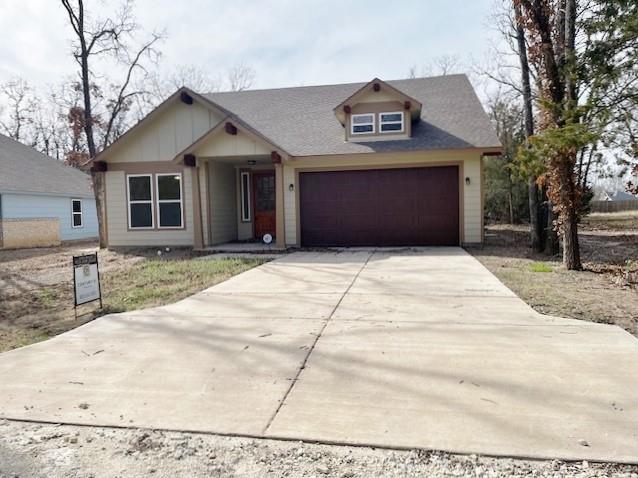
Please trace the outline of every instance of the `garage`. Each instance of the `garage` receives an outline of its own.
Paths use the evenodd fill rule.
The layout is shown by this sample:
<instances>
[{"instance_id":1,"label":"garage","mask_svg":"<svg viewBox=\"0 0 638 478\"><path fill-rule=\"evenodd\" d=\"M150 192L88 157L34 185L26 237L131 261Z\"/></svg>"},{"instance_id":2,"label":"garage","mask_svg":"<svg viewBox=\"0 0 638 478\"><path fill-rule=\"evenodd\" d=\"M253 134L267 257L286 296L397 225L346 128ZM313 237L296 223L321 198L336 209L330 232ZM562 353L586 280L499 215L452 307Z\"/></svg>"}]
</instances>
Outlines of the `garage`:
<instances>
[{"instance_id":1,"label":"garage","mask_svg":"<svg viewBox=\"0 0 638 478\"><path fill-rule=\"evenodd\" d=\"M303 246L446 246L459 245L459 175L458 166L412 168L305 172L299 173L299 195L301 242Z\"/></svg>"}]
</instances>

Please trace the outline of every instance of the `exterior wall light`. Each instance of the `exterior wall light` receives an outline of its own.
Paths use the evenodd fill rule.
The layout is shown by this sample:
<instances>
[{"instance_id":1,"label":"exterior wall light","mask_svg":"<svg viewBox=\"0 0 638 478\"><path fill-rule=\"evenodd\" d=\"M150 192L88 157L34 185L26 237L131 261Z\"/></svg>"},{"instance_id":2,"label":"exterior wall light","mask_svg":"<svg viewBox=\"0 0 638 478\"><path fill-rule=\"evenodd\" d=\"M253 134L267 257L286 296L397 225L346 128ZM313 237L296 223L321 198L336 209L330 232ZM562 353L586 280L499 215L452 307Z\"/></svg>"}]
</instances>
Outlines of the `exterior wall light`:
<instances>
[{"instance_id":1,"label":"exterior wall light","mask_svg":"<svg viewBox=\"0 0 638 478\"><path fill-rule=\"evenodd\" d=\"M290 183L288 187L288 190L291 192L295 191L294 190L294 184Z\"/></svg>"},{"instance_id":2,"label":"exterior wall light","mask_svg":"<svg viewBox=\"0 0 638 478\"><path fill-rule=\"evenodd\" d=\"M466 185L470 185L471 181L470 177L466 177L465 179L465 183Z\"/></svg>"}]
</instances>

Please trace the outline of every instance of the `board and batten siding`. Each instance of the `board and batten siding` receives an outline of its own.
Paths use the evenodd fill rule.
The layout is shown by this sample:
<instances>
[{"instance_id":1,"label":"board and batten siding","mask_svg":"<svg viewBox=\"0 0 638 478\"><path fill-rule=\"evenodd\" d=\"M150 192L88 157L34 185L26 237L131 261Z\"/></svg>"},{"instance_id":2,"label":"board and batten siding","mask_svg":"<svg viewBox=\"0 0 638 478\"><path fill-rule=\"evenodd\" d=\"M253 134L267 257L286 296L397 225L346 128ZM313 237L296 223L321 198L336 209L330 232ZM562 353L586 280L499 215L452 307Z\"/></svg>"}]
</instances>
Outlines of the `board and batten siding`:
<instances>
[{"instance_id":1,"label":"board and batten siding","mask_svg":"<svg viewBox=\"0 0 638 478\"><path fill-rule=\"evenodd\" d=\"M59 218L59 236L62 241L92 239L98 237L98 227L96 210L94 198L84 197L58 196L31 194L2 193L2 217L8 219L45 218ZM71 199L80 199L82 203L82 227L72 227Z\"/></svg>"},{"instance_id":2,"label":"board and batten siding","mask_svg":"<svg viewBox=\"0 0 638 478\"><path fill-rule=\"evenodd\" d=\"M286 246L299 246L298 229L298 171L309 170L372 169L376 168L444 165L459 164L460 183L463 195L462 210L461 241L466 244L482 242L482 228L481 153L476 150L448 150L431 152L387 153L332 156L323 156L296 158L284 164L284 215ZM470 178L470 184L466 184L465 177ZM293 191L288 190L292 183Z\"/></svg>"},{"instance_id":3,"label":"board and batten siding","mask_svg":"<svg viewBox=\"0 0 638 478\"><path fill-rule=\"evenodd\" d=\"M130 230L128 226L128 211L126 181L126 173L116 166L126 169L125 163L135 163L135 174L154 174L162 171L157 167L158 163L165 163L169 166L177 155L210 130L223 119L220 115L195 101L191 106L179 101L169 106L156 117L139 127L130 137L122 138L120 145L114 145L106 161L112 165L105 174L107 233L109 246L192 246L194 242L193 219L192 168L183 168L183 201L184 229ZM202 201L204 240L208 242L208 201ZM204 200L207 196L205 177L200 171L200 195ZM145 170L143 163L149 163L149 167Z\"/></svg>"},{"instance_id":4,"label":"board and batten siding","mask_svg":"<svg viewBox=\"0 0 638 478\"><path fill-rule=\"evenodd\" d=\"M134 132L132 137L122 139L123 144L116 147L109 155L107 162L111 163L120 162L144 162L171 161L174 157L193 143L221 121L222 117L211 110L195 102L191 106L178 102L169 107L158 116Z\"/></svg>"},{"instance_id":5,"label":"board and batten siding","mask_svg":"<svg viewBox=\"0 0 638 478\"><path fill-rule=\"evenodd\" d=\"M125 171L106 171L105 176L107 211L107 233L109 246L192 246L194 237L193 230L193 217L192 168L185 168L182 172L182 180L184 229L174 229L130 230L128 226L128 210L126 176ZM148 174L156 172L149 169Z\"/></svg>"},{"instance_id":6,"label":"board and batten siding","mask_svg":"<svg viewBox=\"0 0 638 478\"><path fill-rule=\"evenodd\" d=\"M211 244L218 244L231 241L237 239L238 231L236 200L236 169L232 164L211 162L209 164L209 176L211 219Z\"/></svg>"}]
</instances>

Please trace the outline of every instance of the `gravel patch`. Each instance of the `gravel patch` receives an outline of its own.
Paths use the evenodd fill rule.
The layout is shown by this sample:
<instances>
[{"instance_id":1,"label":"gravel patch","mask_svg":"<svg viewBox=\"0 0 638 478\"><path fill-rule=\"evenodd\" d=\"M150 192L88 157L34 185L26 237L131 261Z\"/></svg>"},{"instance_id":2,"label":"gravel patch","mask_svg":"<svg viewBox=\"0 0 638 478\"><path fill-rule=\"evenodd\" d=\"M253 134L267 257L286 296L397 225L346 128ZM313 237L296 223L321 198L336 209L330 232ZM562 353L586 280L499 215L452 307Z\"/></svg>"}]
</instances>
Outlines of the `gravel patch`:
<instances>
[{"instance_id":1,"label":"gravel patch","mask_svg":"<svg viewBox=\"0 0 638 478\"><path fill-rule=\"evenodd\" d=\"M569 463L558 461L534 461L453 455L439 452L386 450L361 447L335 446L279 441L136 429L120 429L38 424L0 420L0 478L45 477L91 478L106 477L279 477L466 477L599 477L638 478L638 466L581 462Z\"/></svg>"}]
</instances>

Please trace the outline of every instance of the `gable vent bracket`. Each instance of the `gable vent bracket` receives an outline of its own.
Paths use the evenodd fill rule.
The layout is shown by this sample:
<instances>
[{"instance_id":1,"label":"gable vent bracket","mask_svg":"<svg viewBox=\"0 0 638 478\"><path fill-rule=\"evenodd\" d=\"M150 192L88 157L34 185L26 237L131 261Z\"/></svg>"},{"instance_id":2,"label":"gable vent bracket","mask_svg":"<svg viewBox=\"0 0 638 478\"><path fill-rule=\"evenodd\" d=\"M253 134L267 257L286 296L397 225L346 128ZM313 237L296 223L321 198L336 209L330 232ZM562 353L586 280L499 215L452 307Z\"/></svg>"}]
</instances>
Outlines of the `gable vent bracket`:
<instances>
[{"instance_id":1,"label":"gable vent bracket","mask_svg":"<svg viewBox=\"0 0 638 478\"><path fill-rule=\"evenodd\" d=\"M381 85L379 83L375 82L373 85L373 89L375 92L379 92L381 88Z\"/></svg>"},{"instance_id":2,"label":"gable vent bracket","mask_svg":"<svg viewBox=\"0 0 638 478\"><path fill-rule=\"evenodd\" d=\"M228 122L225 125L225 132L231 135L236 135L237 133L237 129L232 123Z\"/></svg>"},{"instance_id":3,"label":"gable vent bracket","mask_svg":"<svg viewBox=\"0 0 638 478\"><path fill-rule=\"evenodd\" d=\"M191 154L185 154L183 158L184 160L184 165L188 167L195 167L196 165L196 159L195 155Z\"/></svg>"},{"instance_id":4,"label":"gable vent bracket","mask_svg":"<svg viewBox=\"0 0 638 478\"><path fill-rule=\"evenodd\" d=\"M344 113L349 114L351 113L351 107L348 105L344 105L343 109Z\"/></svg>"},{"instance_id":5,"label":"gable vent bracket","mask_svg":"<svg viewBox=\"0 0 638 478\"><path fill-rule=\"evenodd\" d=\"M180 95L180 100L184 103L189 105L193 104L193 100L192 96L187 93L188 92L182 91Z\"/></svg>"}]
</instances>

